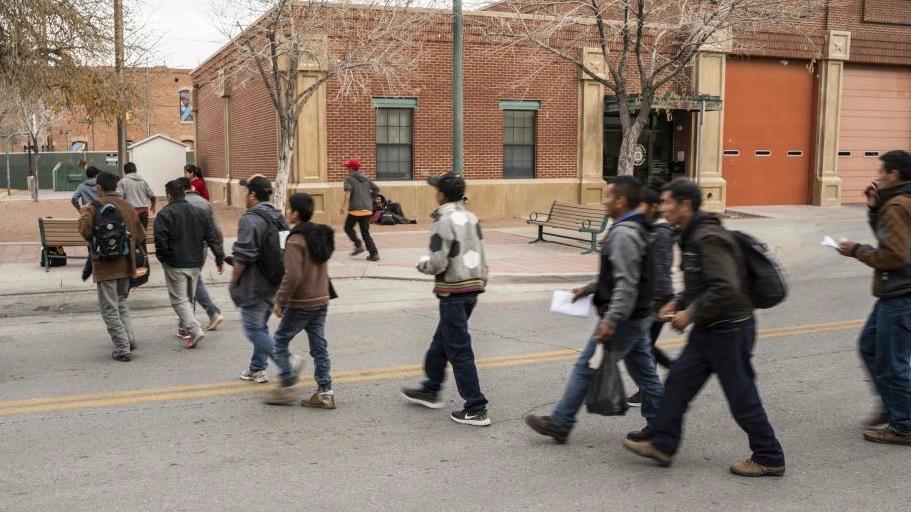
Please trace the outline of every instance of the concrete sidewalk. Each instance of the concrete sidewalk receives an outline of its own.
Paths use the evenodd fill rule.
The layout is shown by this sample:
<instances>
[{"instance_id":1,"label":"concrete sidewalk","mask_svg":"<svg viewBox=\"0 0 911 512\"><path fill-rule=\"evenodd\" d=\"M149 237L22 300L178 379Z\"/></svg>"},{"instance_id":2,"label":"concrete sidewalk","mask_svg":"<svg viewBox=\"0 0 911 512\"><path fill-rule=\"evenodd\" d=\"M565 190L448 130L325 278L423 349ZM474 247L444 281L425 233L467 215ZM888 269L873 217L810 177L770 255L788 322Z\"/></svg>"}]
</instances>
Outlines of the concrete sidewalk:
<instances>
[{"instance_id":1,"label":"concrete sidewalk","mask_svg":"<svg viewBox=\"0 0 911 512\"><path fill-rule=\"evenodd\" d=\"M861 242L872 242L864 209L857 207L823 208L804 206L787 207L758 207L737 209L760 218L727 220L725 226L749 232L772 247L792 278L797 280L859 276L870 272L867 268L820 245L823 236L842 237ZM583 248L549 243L528 244L535 238L535 228L523 225L520 221L510 222L499 221L485 230L485 244L492 282L582 282L595 276L598 268L597 254L582 254ZM428 234L424 229L386 231L379 229L374 234L382 259L379 263L366 262L365 255L350 258L351 243L337 230L336 253L331 262L330 273L336 279L376 279L430 281L430 277L418 273L414 268L419 258L427 252ZM80 281L83 260L71 260L67 266L44 271L37 263L39 246L35 244L0 244L0 272L4 277L0 296L62 292L94 292L94 285ZM226 284L230 274L218 275L210 262L202 272L208 284ZM162 272L153 257L152 277L148 287L164 286ZM85 254L85 250L68 248L68 254ZM226 247L230 247L234 239L226 239Z\"/></svg>"},{"instance_id":2,"label":"concrete sidewalk","mask_svg":"<svg viewBox=\"0 0 911 512\"><path fill-rule=\"evenodd\" d=\"M535 238L535 229L514 223L512 227L488 228L485 232L485 245L492 281L511 282L583 280L592 278L597 271L597 254L582 254L583 248L547 243L528 244ZM417 261L427 252L428 236L427 230L412 230L373 233L383 259L377 263L366 262L366 253L355 258L348 255L352 247L344 234L336 234L336 252L330 264L330 275L336 279L374 279L431 281L433 277L420 274L415 268ZM52 268L48 273L37 264L40 247L36 244L0 244L0 273L5 276L0 297L26 294L94 292L95 288L91 282L81 282L81 275L84 259L70 259L67 266ZM217 273L213 262L209 262L204 269L203 276L207 284L226 284L229 280L230 266L222 276ZM160 266L153 256L152 276L146 287L164 287L164 280ZM86 250L81 248L67 248L67 255L86 255ZM232 238L224 240L227 249L235 242Z\"/></svg>"}]
</instances>

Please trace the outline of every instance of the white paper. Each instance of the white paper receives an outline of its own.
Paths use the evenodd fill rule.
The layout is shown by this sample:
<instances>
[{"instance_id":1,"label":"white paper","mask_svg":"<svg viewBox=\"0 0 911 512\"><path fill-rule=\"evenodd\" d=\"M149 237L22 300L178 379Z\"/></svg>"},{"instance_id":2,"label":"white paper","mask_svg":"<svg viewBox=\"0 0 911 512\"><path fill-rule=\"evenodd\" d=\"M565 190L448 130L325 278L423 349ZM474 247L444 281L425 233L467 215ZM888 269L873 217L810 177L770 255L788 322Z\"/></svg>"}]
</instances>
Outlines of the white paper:
<instances>
[{"instance_id":1,"label":"white paper","mask_svg":"<svg viewBox=\"0 0 911 512\"><path fill-rule=\"evenodd\" d=\"M279 231L280 246L283 251L285 248L286 241L290 234L290 231L286 230L281 230L283 231Z\"/></svg>"},{"instance_id":2,"label":"white paper","mask_svg":"<svg viewBox=\"0 0 911 512\"><path fill-rule=\"evenodd\" d=\"M568 291L558 290L554 292L551 305L551 312L580 317L587 317L590 315L592 306L592 295L581 298L577 301L573 303L573 293Z\"/></svg>"},{"instance_id":3,"label":"white paper","mask_svg":"<svg viewBox=\"0 0 911 512\"><path fill-rule=\"evenodd\" d=\"M821 243L821 245L837 249L839 248L839 244L831 237L826 235Z\"/></svg>"}]
</instances>

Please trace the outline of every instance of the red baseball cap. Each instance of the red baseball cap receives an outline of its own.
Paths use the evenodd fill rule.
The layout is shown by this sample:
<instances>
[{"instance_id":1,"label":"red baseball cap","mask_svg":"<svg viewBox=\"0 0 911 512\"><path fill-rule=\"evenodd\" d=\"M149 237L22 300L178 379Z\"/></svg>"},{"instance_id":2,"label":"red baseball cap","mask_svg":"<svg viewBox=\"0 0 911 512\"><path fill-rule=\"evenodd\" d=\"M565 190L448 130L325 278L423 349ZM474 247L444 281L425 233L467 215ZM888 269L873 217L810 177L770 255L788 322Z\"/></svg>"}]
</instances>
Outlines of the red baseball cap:
<instances>
[{"instance_id":1,"label":"red baseball cap","mask_svg":"<svg viewBox=\"0 0 911 512\"><path fill-rule=\"evenodd\" d=\"M360 161L357 159L350 159L344 162L344 167L348 169L357 170L359 170L360 166Z\"/></svg>"}]
</instances>

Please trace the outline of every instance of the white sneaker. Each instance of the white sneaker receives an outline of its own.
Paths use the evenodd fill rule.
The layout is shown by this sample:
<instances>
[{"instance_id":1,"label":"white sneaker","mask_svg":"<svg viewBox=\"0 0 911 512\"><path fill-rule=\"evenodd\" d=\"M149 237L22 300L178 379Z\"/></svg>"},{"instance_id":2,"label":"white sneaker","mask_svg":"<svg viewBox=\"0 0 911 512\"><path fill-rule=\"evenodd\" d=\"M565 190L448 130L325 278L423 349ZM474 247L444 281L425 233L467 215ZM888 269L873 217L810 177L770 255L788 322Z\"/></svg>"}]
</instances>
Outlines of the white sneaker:
<instances>
[{"instance_id":1,"label":"white sneaker","mask_svg":"<svg viewBox=\"0 0 911 512\"><path fill-rule=\"evenodd\" d=\"M246 368L240 375L240 379L248 381L253 381L257 383L264 383L268 382L268 378L264 370L254 372Z\"/></svg>"},{"instance_id":2,"label":"white sneaker","mask_svg":"<svg viewBox=\"0 0 911 512\"><path fill-rule=\"evenodd\" d=\"M209 323L205 329L207 331L215 331L221 324L224 320L224 318L221 314L217 314L210 318Z\"/></svg>"}]
</instances>

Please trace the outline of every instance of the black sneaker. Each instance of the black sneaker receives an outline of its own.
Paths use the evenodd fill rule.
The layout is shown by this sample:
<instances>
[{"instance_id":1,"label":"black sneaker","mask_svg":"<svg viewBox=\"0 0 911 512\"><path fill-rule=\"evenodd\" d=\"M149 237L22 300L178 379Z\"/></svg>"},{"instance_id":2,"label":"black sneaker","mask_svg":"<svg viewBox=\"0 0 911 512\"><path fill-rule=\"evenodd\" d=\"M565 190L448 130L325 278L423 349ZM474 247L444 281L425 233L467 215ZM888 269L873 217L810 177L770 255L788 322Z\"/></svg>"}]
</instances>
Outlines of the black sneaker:
<instances>
[{"instance_id":1,"label":"black sneaker","mask_svg":"<svg viewBox=\"0 0 911 512\"><path fill-rule=\"evenodd\" d=\"M646 427L638 431L629 432L626 439L636 442L641 442L648 441L652 439L654 434Z\"/></svg>"},{"instance_id":2,"label":"black sneaker","mask_svg":"<svg viewBox=\"0 0 911 512\"><path fill-rule=\"evenodd\" d=\"M350 255L352 256L356 256L365 252L367 252L366 251L363 246L357 245L351 253Z\"/></svg>"},{"instance_id":3,"label":"black sneaker","mask_svg":"<svg viewBox=\"0 0 911 512\"><path fill-rule=\"evenodd\" d=\"M380 261L380 258L378 254L372 254L367 257L367 261L376 262Z\"/></svg>"},{"instance_id":4,"label":"black sneaker","mask_svg":"<svg viewBox=\"0 0 911 512\"><path fill-rule=\"evenodd\" d=\"M487 410L485 409L475 412L469 412L465 410L457 411L452 412L450 418L454 421L458 423L475 426L489 426L491 423Z\"/></svg>"},{"instance_id":5,"label":"black sneaker","mask_svg":"<svg viewBox=\"0 0 911 512\"><path fill-rule=\"evenodd\" d=\"M637 391L637 392L627 399L627 405L630 407L641 407L642 404L641 391Z\"/></svg>"},{"instance_id":6,"label":"black sneaker","mask_svg":"<svg viewBox=\"0 0 911 512\"><path fill-rule=\"evenodd\" d=\"M537 433L553 438L558 444L565 444L567 440L570 430L562 428L553 423L552 419L548 416L544 416L526 415L525 420L526 424Z\"/></svg>"},{"instance_id":7,"label":"black sneaker","mask_svg":"<svg viewBox=\"0 0 911 512\"><path fill-rule=\"evenodd\" d=\"M124 362L130 362L132 358L130 354L122 354L118 355L112 355L112 357L115 361Z\"/></svg>"},{"instance_id":8,"label":"black sneaker","mask_svg":"<svg viewBox=\"0 0 911 512\"><path fill-rule=\"evenodd\" d=\"M422 388L402 388L401 391L402 396L408 401L432 409L439 409L444 407L444 403L439 399L439 393L427 391Z\"/></svg>"}]
</instances>

